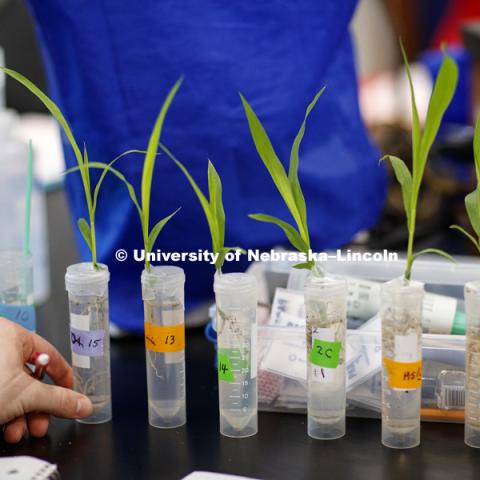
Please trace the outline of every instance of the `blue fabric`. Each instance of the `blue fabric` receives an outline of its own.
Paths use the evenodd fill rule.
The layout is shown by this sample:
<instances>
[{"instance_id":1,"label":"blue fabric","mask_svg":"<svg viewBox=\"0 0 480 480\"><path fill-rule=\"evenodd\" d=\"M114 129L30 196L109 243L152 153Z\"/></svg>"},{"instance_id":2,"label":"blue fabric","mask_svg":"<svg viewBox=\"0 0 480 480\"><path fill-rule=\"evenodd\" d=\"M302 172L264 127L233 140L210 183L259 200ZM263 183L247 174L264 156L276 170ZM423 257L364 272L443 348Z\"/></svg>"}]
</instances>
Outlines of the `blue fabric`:
<instances>
[{"instance_id":1,"label":"blue fabric","mask_svg":"<svg viewBox=\"0 0 480 480\"><path fill-rule=\"evenodd\" d=\"M344 245L356 232L374 224L382 207L385 193L384 172L378 166L378 153L368 140L358 112L355 71L348 27L356 1L316 0L297 2L282 0L244 0L240 2L212 0L145 0L141 3L112 0L29 0L37 23L52 93L69 120L78 140L86 140L91 160L106 161L129 148L145 148L155 118L169 88L182 73L186 79L168 114L162 140L186 164L201 186L206 189L207 158L212 159L222 177L227 218L227 244L253 248L265 248L286 243L282 232L274 226L259 224L248 218L247 213L264 212L291 220L255 150L237 91L243 92L266 127L281 159L288 163L290 147L312 96L326 83L326 91L311 116L302 148L299 176L307 199L312 244L317 250ZM109 177L101 194L97 222L98 258L109 265L111 272L111 318L118 325L136 331L142 330L142 307L140 285L141 265L130 259L122 264L113 258L117 247L128 251L143 246L139 220L122 184ZM211 247L205 218L189 185L176 166L163 156L158 159L155 173L151 217L153 223L182 205L182 209L160 235L157 247L164 250L187 251ZM212 297L213 268L207 264L185 263L187 307ZM86 216L84 197L79 177L69 176L67 186L73 217ZM119 166L133 184L140 185L142 158L125 159ZM82 258L89 259L89 251L77 233ZM68 166L75 163L70 147L64 145ZM225 270L243 268L247 265L229 264Z\"/></svg>"}]
</instances>

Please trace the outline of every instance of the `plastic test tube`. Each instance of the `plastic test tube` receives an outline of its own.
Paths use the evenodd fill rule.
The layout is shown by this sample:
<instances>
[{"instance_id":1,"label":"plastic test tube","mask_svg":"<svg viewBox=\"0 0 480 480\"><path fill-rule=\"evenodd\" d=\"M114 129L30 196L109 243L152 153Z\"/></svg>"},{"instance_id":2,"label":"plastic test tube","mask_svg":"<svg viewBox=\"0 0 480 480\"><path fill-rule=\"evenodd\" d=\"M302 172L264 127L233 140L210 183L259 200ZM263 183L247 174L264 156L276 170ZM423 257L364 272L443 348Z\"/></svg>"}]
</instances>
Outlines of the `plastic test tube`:
<instances>
[{"instance_id":1,"label":"plastic test tube","mask_svg":"<svg viewBox=\"0 0 480 480\"><path fill-rule=\"evenodd\" d=\"M99 264L97 269L92 263L79 263L68 267L65 278L69 299L70 321L70 339L74 380L74 390L88 396L93 405L93 415L77 421L81 423L94 424L107 422L112 419L111 398L110 353L109 330L109 312L108 291L109 273L107 265Z\"/></svg>"},{"instance_id":2,"label":"plastic test tube","mask_svg":"<svg viewBox=\"0 0 480 480\"><path fill-rule=\"evenodd\" d=\"M151 266L149 270L144 270L142 274L142 295L144 304L146 358L148 397L148 412L150 425L159 428L174 428L186 424L185 354L184 293L185 274L181 268L173 266Z\"/></svg>"},{"instance_id":3,"label":"plastic test tube","mask_svg":"<svg viewBox=\"0 0 480 480\"><path fill-rule=\"evenodd\" d=\"M306 280L304 293L305 299L307 349L307 392L308 436L317 439L336 439L345 435L346 384L345 355L346 315L347 284L345 279L332 277L323 277L310 274Z\"/></svg>"},{"instance_id":4,"label":"plastic test tube","mask_svg":"<svg viewBox=\"0 0 480 480\"><path fill-rule=\"evenodd\" d=\"M220 433L229 437L241 438L255 435L258 430L257 375L257 334L256 311L257 303L256 280L253 275L244 273L228 273L215 276L214 286L216 301L216 327L217 331L219 391Z\"/></svg>"},{"instance_id":5,"label":"plastic test tube","mask_svg":"<svg viewBox=\"0 0 480 480\"><path fill-rule=\"evenodd\" d=\"M415 447L420 444L421 391L422 377L422 308L424 293L424 284L416 281L406 281L402 276L384 284L382 288L382 308L381 313L382 329L382 442L386 447L402 449Z\"/></svg>"},{"instance_id":6,"label":"plastic test tube","mask_svg":"<svg viewBox=\"0 0 480 480\"><path fill-rule=\"evenodd\" d=\"M23 253L19 251L0 251L0 316L15 322L27 329L34 331L36 327L36 323L33 294L33 290L32 257L29 255L25 257Z\"/></svg>"},{"instance_id":7,"label":"plastic test tube","mask_svg":"<svg viewBox=\"0 0 480 480\"><path fill-rule=\"evenodd\" d=\"M465 285L465 295L467 319L466 350L465 365L466 363L465 392L465 442L469 447L480 448L480 282L470 282Z\"/></svg>"}]
</instances>

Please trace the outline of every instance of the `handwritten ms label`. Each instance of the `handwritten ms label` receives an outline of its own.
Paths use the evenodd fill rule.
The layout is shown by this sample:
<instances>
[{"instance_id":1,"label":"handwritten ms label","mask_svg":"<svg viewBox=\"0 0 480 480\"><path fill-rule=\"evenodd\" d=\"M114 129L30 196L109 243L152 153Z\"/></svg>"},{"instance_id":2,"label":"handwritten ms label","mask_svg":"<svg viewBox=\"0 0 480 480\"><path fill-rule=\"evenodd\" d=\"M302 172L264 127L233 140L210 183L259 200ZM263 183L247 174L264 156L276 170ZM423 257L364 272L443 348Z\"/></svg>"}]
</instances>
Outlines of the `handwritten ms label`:
<instances>
[{"instance_id":1,"label":"handwritten ms label","mask_svg":"<svg viewBox=\"0 0 480 480\"><path fill-rule=\"evenodd\" d=\"M185 347L185 328L183 323L173 326L161 326L150 323L145 323L145 345L148 350L159 353L167 353L183 351Z\"/></svg>"}]
</instances>

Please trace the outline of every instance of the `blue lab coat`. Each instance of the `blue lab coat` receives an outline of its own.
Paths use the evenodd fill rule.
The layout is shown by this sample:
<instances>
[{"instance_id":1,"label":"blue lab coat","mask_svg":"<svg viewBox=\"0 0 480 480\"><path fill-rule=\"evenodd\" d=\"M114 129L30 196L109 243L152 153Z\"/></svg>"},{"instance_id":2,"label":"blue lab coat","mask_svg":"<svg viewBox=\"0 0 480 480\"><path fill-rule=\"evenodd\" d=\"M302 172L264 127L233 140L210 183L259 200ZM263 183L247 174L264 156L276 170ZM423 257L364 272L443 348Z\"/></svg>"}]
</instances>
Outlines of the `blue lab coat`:
<instances>
[{"instance_id":1,"label":"blue lab coat","mask_svg":"<svg viewBox=\"0 0 480 480\"><path fill-rule=\"evenodd\" d=\"M186 78L167 116L162 141L183 161L205 191L208 157L215 163L223 182L227 244L249 248L267 248L288 242L276 226L254 222L246 215L260 211L292 221L254 147L238 93L244 93L267 130L280 158L287 165L292 142L303 118L306 106L323 84L328 86L310 117L301 150L299 176L306 197L312 245L317 250L342 246L358 231L374 225L383 206L385 190L384 172L378 165L379 154L369 141L359 114L353 53L348 27L356 5L355 0L310 0L296 1L274 0L143 0L137 3L114 0L30 0L31 11L37 23L51 94L69 120L78 141L87 143L90 160L106 162L130 148L145 149L153 123L169 88L183 74ZM111 320L125 328L139 332L143 329L140 278L142 265L132 260L132 249L142 247L140 221L122 183L109 177L100 195L97 219L98 259L110 266ZM181 210L161 233L156 247L168 251L188 251L211 247L205 218L194 193L178 168L165 156L159 156L154 174L151 207L151 224L182 206ZM181 264L186 272L186 304L192 307L212 296L213 266L203 263ZM87 215L84 195L79 176L69 175L66 186L73 219ZM134 185L140 187L142 157L124 159L117 165ZM82 260L91 258L87 246L76 232ZM127 250L130 259L122 263L113 256L119 247ZM76 164L71 148L64 142L67 166ZM247 265L227 264L224 270L243 269Z\"/></svg>"}]
</instances>

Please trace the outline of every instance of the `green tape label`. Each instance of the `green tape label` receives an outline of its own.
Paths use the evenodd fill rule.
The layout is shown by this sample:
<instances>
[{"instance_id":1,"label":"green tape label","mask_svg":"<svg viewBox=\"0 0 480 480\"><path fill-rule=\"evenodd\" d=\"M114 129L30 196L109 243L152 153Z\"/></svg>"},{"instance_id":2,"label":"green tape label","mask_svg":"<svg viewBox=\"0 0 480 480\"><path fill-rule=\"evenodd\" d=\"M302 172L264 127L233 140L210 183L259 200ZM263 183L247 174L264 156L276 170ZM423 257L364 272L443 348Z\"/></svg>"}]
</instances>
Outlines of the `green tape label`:
<instances>
[{"instance_id":1,"label":"green tape label","mask_svg":"<svg viewBox=\"0 0 480 480\"><path fill-rule=\"evenodd\" d=\"M322 367L327 368L335 368L339 365L341 346L342 348L342 343L337 341L327 341L316 339L314 339L313 345L311 350L309 359L312 364Z\"/></svg>"},{"instance_id":2,"label":"green tape label","mask_svg":"<svg viewBox=\"0 0 480 480\"><path fill-rule=\"evenodd\" d=\"M229 355L221 351L218 351L218 373L219 379L227 382L232 383L234 380L232 365Z\"/></svg>"}]
</instances>

